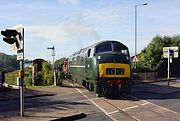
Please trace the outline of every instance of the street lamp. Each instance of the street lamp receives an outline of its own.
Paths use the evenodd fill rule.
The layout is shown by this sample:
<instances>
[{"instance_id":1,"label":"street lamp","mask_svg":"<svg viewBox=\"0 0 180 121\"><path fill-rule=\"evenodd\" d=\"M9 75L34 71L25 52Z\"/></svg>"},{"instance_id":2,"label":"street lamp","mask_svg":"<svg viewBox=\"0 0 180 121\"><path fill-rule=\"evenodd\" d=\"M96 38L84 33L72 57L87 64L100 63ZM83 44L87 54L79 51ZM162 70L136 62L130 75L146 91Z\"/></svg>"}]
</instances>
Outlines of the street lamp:
<instances>
[{"instance_id":1,"label":"street lamp","mask_svg":"<svg viewBox=\"0 0 180 121\"><path fill-rule=\"evenodd\" d=\"M52 51L51 55L53 56L53 72L54 82L54 86L56 86L56 79L55 72L54 61L55 51L55 47L53 46L54 47L49 47L46 49L51 49Z\"/></svg>"},{"instance_id":2,"label":"street lamp","mask_svg":"<svg viewBox=\"0 0 180 121\"><path fill-rule=\"evenodd\" d=\"M135 62L135 70L137 70L137 56L136 58L137 54L137 10L138 6L143 6L148 4L146 3L143 4L135 5L135 59L136 57Z\"/></svg>"}]
</instances>

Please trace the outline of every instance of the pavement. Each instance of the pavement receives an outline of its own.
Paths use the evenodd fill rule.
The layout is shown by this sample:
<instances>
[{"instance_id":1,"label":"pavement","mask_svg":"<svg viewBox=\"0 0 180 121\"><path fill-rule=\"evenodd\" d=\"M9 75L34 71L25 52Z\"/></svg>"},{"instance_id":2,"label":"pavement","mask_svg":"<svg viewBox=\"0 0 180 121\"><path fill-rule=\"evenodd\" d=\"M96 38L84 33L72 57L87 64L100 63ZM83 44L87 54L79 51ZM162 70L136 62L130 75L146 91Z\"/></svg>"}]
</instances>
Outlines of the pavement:
<instances>
[{"instance_id":1,"label":"pavement","mask_svg":"<svg viewBox=\"0 0 180 121\"><path fill-rule=\"evenodd\" d=\"M59 120L71 120L74 118L79 117L83 117L84 115L83 113L78 111L78 110L71 109L59 110L59 109L51 111L50 114L48 110L48 114L44 109L44 113L41 109L41 111L35 108L28 111L26 111L26 116L24 117L20 117L18 116L5 118L6 121L25 121L23 120L32 121L37 120L41 121L45 121L54 120L54 121ZM180 82L170 82L170 86L167 85L167 81L163 81L159 82L160 81L152 83L144 84L145 83L134 85L142 87L143 84L142 92L143 91L145 91L150 93L154 93L163 94L165 95L173 93L180 92ZM49 87L34 89L26 89L24 92L24 96L25 98L29 98L41 96L48 96L58 94L64 94L76 93L73 87L72 89L69 84L69 87ZM14 89L0 88L0 102L2 101L18 99L19 97L19 91L18 89ZM0 121L2 120L3 121L3 118L1 118ZM46 109L46 107L43 108ZM45 114L45 118L44 116ZM58 120L57 118L58 116Z\"/></svg>"},{"instance_id":2,"label":"pavement","mask_svg":"<svg viewBox=\"0 0 180 121\"><path fill-rule=\"evenodd\" d=\"M76 120L76 119L84 117L85 115L81 112L75 109L68 108L62 107L59 108L59 107L51 109L50 108L48 104L41 108L43 108L43 110L38 108L29 108L25 110L25 114L24 117L20 117L20 115L9 114L6 116L0 116L0 121L60 121L58 120L63 121ZM64 87L53 86L40 88L34 89L25 89L24 91L24 95L25 99L28 98L38 97L45 96L57 95L59 94L64 95L69 94L76 93L76 90L73 88L66 84L64 84L68 86ZM0 103L5 101L19 99L19 91L18 89L6 88L0 88ZM59 109L62 108L61 110Z\"/></svg>"},{"instance_id":3,"label":"pavement","mask_svg":"<svg viewBox=\"0 0 180 121\"><path fill-rule=\"evenodd\" d=\"M174 93L180 92L180 83L179 79L174 79L169 82L169 87L168 85L168 81L165 79L161 79L159 80L155 80L143 82L135 84L134 86L138 87L141 89L135 88L138 90L132 90L135 91L139 91L148 93L152 93L157 94L166 95Z\"/></svg>"}]
</instances>

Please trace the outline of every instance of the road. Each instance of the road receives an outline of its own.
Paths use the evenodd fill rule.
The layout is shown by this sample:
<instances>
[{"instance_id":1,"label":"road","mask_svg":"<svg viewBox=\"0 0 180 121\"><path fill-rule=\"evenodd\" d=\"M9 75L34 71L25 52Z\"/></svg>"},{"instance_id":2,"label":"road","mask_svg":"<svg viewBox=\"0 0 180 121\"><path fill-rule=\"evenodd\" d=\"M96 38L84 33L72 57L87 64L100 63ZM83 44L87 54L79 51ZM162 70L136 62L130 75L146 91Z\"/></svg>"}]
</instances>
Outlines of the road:
<instances>
[{"instance_id":1,"label":"road","mask_svg":"<svg viewBox=\"0 0 180 121\"><path fill-rule=\"evenodd\" d=\"M161 81L163 82L159 82L148 84L148 87L144 85L146 84L138 85L134 86L134 88L131 94L132 95L136 97L141 99L146 100L153 103L166 108L176 112L180 113L180 92L180 87L173 87L170 85L170 87L168 88L172 89L172 90L177 88L177 90L179 90L179 91L170 92L170 93L163 92L164 90L156 92L157 91L153 91L154 88L162 88L166 86L167 86L167 82L165 81ZM176 83L176 82L172 82L169 84L177 84ZM150 89L148 89L146 88L150 87ZM150 90L151 89L153 90Z\"/></svg>"},{"instance_id":2,"label":"road","mask_svg":"<svg viewBox=\"0 0 180 121\"><path fill-rule=\"evenodd\" d=\"M113 121L88 100L82 94L78 92L74 89L70 87L66 87L71 89L66 89L67 92L63 92L61 91L54 94L52 94L48 96L41 96L30 98L25 98L25 120L33 120L31 121L38 120L54 120L54 119L58 120L70 119L68 120L77 119L81 120L79 119L90 121L93 119L95 121L105 120L106 121ZM15 100L1 101L0 106L0 120L6 120L8 119L14 121L15 119L17 120L21 120L22 119L20 118L18 118L19 114L19 101L20 100L16 99ZM70 117L69 115L74 115L74 117ZM60 87L55 88L58 89L62 87ZM24 120L24 118L23 117L22 120Z\"/></svg>"},{"instance_id":3,"label":"road","mask_svg":"<svg viewBox=\"0 0 180 121\"><path fill-rule=\"evenodd\" d=\"M108 121L114 120L139 121L145 121L143 120L152 121L158 120L169 121L180 121L180 91L171 92L171 91L167 93L165 92L160 93L161 89L165 82L160 82L156 83L135 85L130 96L127 94L116 97L110 98L101 98L97 97L94 93L87 90L77 85L66 87L55 87L48 89L43 89L52 93L47 95L30 98L25 98L25 117L23 118L18 117L19 115L19 100L15 99L6 101L0 101L0 120L8 120L12 121L21 120L32 120L32 121L36 120L40 121L41 120L66 120L95 121L99 121L103 120ZM159 92L155 91L155 87L160 90Z\"/></svg>"}]
</instances>

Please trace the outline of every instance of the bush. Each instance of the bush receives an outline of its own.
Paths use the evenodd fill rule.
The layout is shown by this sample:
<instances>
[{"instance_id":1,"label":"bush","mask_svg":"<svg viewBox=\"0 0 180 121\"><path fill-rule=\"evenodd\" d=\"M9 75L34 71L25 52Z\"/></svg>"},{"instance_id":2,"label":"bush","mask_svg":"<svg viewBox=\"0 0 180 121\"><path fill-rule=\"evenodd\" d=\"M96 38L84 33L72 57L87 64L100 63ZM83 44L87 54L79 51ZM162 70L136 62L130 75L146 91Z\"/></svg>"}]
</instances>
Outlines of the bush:
<instances>
[{"instance_id":1,"label":"bush","mask_svg":"<svg viewBox=\"0 0 180 121\"><path fill-rule=\"evenodd\" d=\"M12 85L17 85L18 70L13 72L7 73L5 75L5 83ZM25 69L24 84L28 86L32 85L32 75L29 70Z\"/></svg>"},{"instance_id":2,"label":"bush","mask_svg":"<svg viewBox=\"0 0 180 121\"><path fill-rule=\"evenodd\" d=\"M43 76L44 84L49 85L53 85L53 74L52 65L48 62L44 62L42 66L42 70L43 74L42 73Z\"/></svg>"},{"instance_id":3,"label":"bush","mask_svg":"<svg viewBox=\"0 0 180 121\"><path fill-rule=\"evenodd\" d=\"M43 80L42 73L41 72L37 72L35 75L35 79L33 80L35 80L34 84L37 85L43 85Z\"/></svg>"}]
</instances>

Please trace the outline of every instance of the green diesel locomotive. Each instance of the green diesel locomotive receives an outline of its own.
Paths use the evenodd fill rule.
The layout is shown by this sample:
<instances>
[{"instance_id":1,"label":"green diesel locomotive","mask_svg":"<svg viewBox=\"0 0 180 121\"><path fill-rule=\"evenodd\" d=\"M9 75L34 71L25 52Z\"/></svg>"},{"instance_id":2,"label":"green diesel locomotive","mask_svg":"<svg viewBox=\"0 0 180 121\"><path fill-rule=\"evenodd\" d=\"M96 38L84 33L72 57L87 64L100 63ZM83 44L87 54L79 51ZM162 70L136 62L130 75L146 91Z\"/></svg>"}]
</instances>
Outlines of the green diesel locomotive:
<instances>
[{"instance_id":1,"label":"green diesel locomotive","mask_svg":"<svg viewBox=\"0 0 180 121\"><path fill-rule=\"evenodd\" d=\"M105 96L105 95L113 92L114 93L130 92L132 83L132 77L131 64L129 51L127 46L117 41L109 40L105 40L107 41L102 41L86 48L84 48L76 52L71 56L68 59L68 74L71 79L76 82L82 85L91 91L95 91L99 96Z\"/></svg>"}]
</instances>

